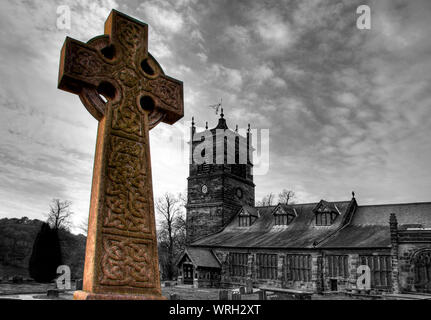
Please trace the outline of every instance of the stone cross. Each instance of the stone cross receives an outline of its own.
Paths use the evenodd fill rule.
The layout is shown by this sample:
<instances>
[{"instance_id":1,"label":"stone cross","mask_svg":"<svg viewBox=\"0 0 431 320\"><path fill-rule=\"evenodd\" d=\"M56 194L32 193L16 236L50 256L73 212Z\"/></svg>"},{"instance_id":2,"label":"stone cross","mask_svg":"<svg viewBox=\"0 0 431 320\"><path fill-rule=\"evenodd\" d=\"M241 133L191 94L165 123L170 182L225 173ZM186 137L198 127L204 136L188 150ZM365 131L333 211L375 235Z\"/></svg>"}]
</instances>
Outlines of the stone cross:
<instances>
[{"instance_id":1,"label":"stone cross","mask_svg":"<svg viewBox=\"0 0 431 320\"><path fill-rule=\"evenodd\" d=\"M78 95L86 108L99 122L93 176L85 262L83 291L75 291L74 299L162 299L160 284L155 224L149 143L149 130L162 121L171 125L183 117L183 83L165 75L161 67L148 51L148 28L146 24L113 10L105 23L105 34L94 38L85 43L67 37L61 52L58 88Z\"/></svg>"}]
</instances>

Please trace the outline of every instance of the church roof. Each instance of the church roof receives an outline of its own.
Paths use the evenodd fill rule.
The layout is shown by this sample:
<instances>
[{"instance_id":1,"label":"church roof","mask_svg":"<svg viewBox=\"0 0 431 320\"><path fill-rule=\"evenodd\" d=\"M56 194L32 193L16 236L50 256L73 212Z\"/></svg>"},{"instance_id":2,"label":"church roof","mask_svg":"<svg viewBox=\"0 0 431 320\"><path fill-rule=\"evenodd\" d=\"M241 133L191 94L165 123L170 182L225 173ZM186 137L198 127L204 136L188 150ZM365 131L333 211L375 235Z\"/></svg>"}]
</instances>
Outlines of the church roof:
<instances>
[{"instance_id":1,"label":"church roof","mask_svg":"<svg viewBox=\"0 0 431 320\"><path fill-rule=\"evenodd\" d=\"M413 224L425 228L431 228L431 203L407 203L405 204L369 205L363 206L359 206L356 211L350 224L345 227L322 243L320 247L327 248L340 248L351 247L366 248L391 247L390 239L389 218L391 213L395 213L398 222L399 230L407 226Z\"/></svg>"},{"instance_id":2,"label":"church roof","mask_svg":"<svg viewBox=\"0 0 431 320\"><path fill-rule=\"evenodd\" d=\"M239 214L248 215L258 217L259 215L259 213L256 207L254 207L247 205L245 205L240 209Z\"/></svg>"},{"instance_id":3,"label":"church roof","mask_svg":"<svg viewBox=\"0 0 431 320\"><path fill-rule=\"evenodd\" d=\"M389 218L391 213L395 213L398 221L399 228L403 229L403 225L415 224L426 228L431 226L431 203L394 204L390 205L373 205L357 206L350 218L349 211L349 205L356 202L353 198L352 201L330 202L331 206L339 210L339 215L331 226L315 226L315 209L318 203L289 205L290 208L295 209L298 215L288 226L274 226L273 211L276 206L262 207L256 207L260 216L250 227L239 227L237 216L220 232L198 240L191 244L194 246L217 247L260 248L290 248L294 249L311 248L385 248L390 246Z\"/></svg>"},{"instance_id":4,"label":"church roof","mask_svg":"<svg viewBox=\"0 0 431 320\"><path fill-rule=\"evenodd\" d=\"M390 204L380 205L371 205L359 206L357 211L351 224L358 225L374 225L387 226L389 221L390 214L395 213L399 225L416 224L421 224L425 227L431 227L431 202L425 202L421 203Z\"/></svg>"},{"instance_id":5,"label":"church roof","mask_svg":"<svg viewBox=\"0 0 431 320\"><path fill-rule=\"evenodd\" d=\"M336 202L335 203L341 212L341 217L338 217L331 226L315 226L315 214L313 210L318 203L288 205L293 209L295 209L298 215L289 225L283 228L274 225L274 220L273 211L276 206L256 207L260 217L249 227L239 227L238 217L236 217L220 232L195 241L192 245L197 246L222 247L232 247L255 248L259 247L272 248L313 248L315 242L328 236L339 228L347 211L350 201Z\"/></svg>"},{"instance_id":6,"label":"church roof","mask_svg":"<svg viewBox=\"0 0 431 320\"><path fill-rule=\"evenodd\" d=\"M295 208L289 205L284 204L282 203L278 203L280 204L276 205L272 211L272 212L274 215L281 214L285 214L295 216L297 216L297 213Z\"/></svg>"},{"instance_id":7,"label":"church roof","mask_svg":"<svg viewBox=\"0 0 431 320\"><path fill-rule=\"evenodd\" d=\"M221 116L218 121L218 123L216 127L211 130L220 129L226 130L229 129L227 125L226 120L223 116Z\"/></svg>"},{"instance_id":8,"label":"church roof","mask_svg":"<svg viewBox=\"0 0 431 320\"><path fill-rule=\"evenodd\" d=\"M197 267L220 268L220 264L218 260L210 249L197 248L191 247L187 247L183 253L178 260L177 264L181 262L185 256L188 256L194 266Z\"/></svg>"}]
</instances>

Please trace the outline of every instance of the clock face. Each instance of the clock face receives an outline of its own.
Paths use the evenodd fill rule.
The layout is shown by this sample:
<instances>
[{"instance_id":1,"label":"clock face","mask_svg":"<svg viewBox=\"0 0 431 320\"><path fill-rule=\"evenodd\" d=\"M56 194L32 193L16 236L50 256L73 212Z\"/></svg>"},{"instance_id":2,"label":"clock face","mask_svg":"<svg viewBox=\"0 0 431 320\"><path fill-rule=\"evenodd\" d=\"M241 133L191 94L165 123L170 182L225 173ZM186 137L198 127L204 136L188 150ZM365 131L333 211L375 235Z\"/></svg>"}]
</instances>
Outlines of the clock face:
<instances>
[{"instance_id":1,"label":"clock face","mask_svg":"<svg viewBox=\"0 0 431 320\"><path fill-rule=\"evenodd\" d=\"M203 185L201 189L202 193L206 194L208 191L208 189L206 185Z\"/></svg>"},{"instance_id":2,"label":"clock face","mask_svg":"<svg viewBox=\"0 0 431 320\"><path fill-rule=\"evenodd\" d=\"M240 200L243 196L243 192L242 189L238 188L236 190L236 195Z\"/></svg>"}]
</instances>

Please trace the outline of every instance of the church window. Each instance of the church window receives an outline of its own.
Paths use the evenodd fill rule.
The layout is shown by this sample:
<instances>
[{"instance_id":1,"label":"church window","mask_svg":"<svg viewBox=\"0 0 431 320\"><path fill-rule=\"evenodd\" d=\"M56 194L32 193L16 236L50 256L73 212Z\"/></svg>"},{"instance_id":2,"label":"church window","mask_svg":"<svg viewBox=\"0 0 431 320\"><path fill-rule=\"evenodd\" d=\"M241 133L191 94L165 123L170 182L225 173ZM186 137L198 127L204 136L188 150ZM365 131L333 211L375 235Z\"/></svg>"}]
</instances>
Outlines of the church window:
<instances>
[{"instance_id":1,"label":"church window","mask_svg":"<svg viewBox=\"0 0 431 320\"><path fill-rule=\"evenodd\" d=\"M277 255L275 254L256 254L258 277L260 279L276 279L277 277Z\"/></svg>"},{"instance_id":2,"label":"church window","mask_svg":"<svg viewBox=\"0 0 431 320\"><path fill-rule=\"evenodd\" d=\"M242 227L246 227L250 226L251 218L249 215L245 215L241 216L240 214L239 219L239 226Z\"/></svg>"},{"instance_id":3,"label":"church window","mask_svg":"<svg viewBox=\"0 0 431 320\"><path fill-rule=\"evenodd\" d=\"M206 174L211 172L212 170L213 172L213 166L209 164L203 163L204 164L197 165L197 174Z\"/></svg>"},{"instance_id":4,"label":"church window","mask_svg":"<svg viewBox=\"0 0 431 320\"><path fill-rule=\"evenodd\" d=\"M412 261L414 265L414 284L416 291L420 292L431 293L431 250L424 250L416 253Z\"/></svg>"},{"instance_id":5,"label":"church window","mask_svg":"<svg viewBox=\"0 0 431 320\"><path fill-rule=\"evenodd\" d=\"M248 259L248 254L246 253L230 253L229 258L229 271L231 276L246 277L247 273Z\"/></svg>"},{"instance_id":6,"label":"church window","mask_svg":"<svg viewBox=\"0 0 431 320\"><path fill-rule=\"evenodd\" d=\"M237 188L236 191L236 195L238 199L242 199L243 195L243 192L241 188Z\"/></svg>"},{"instance_id":7,"label":"church window","mask_svg":"<svg viewBox=\"0 0 431 320\"><path fill-rule=\"evenodd\" d=\"M295 209L289 209L280 205L278 205L274 213L274 224L277 225L289 225L293 220L296 216L296 212Z\"/></svg>"},{"instance_id":8,"label":"church window","mask_svg":"<svg viewBox=\"0 0 431 320\"><path fill-rule=\"evenodd\" d=\"M228 162L228 158L227 154L228 152L228 146L227 148L228 141L227 136L224 136L224 162L222 163L227 164Z\"/></svg>"},{"instance_id":9,"label":"church window","mask_svg":"<svg viewBox=\"0 0 431 320\"><path fill-rule=\"evenodd\" d=\"M348 260L348 256L346 255L329 255L327 256L326 256L328 271L328 276L331 277L343 277L347 278L349 275Z\"/></svg>"},{"instance_id":10,"label":"church window","mask_svg":"<svg viewBox=\"0 0 431 320\"><path fill-rule=\"evenodd\" d=\"M360 260L362 265L366 265L370 267L371 275L371 287L377 289L390 289L392 284L391 277L392 273L391 258L389 255L361 255Z\"/></svg>"},{"instance_id":11,"label":"church window","mask_svg":"<svg viewBox=\"0 0 431 320\"><path fill-rule=\"evenodd\" d=\"M238 216L238 223L239 227L247 227L253 224L256 220L258 218L256 214L252 214L243 208L240 212Z\"/></svg>"},{"instance_id":12,"label":"church window","mask_svg":"<svg viewBox=\"0 0 431 320\"><path fill-rule=\"evenodd\" d=\"M289 225L292 221L294 217L291 215L285 214L281 214L279 215L275 215L275 225Z\"/></svg>"},{"instance_id":13,"label":"church window","mask_svg":"<svg viewBox=\"0 0 431 320\"><path fill-rule=\"evenodd\" d=\"M331 203L324 200L321 200L312 211L315 213L315 222L316 226L328 226L332 225L340 213L339 209L335 203Z\"/></svg>"},{"instance_id":14,"label":"church window","mask_svg":"<svg viewBox=\"0 0 431 320\"><path fill-rule=\"evenodd\" d=\"M333 223L337 216L338 215L334 212L318 212L320 213L316 213L315 218L316 216L316 225L319 226L329 226Z\"/></svg>"},{"instance_id":15,"label":"church window","mask_svg":"<svg viewBox=\"0 0 431 320\"><path fill-rule=\"evenodd\" d=\"M287 255L286 260L286 274L285 276L287 280L292 281L302 281L307 282L311 281L311 255Z\"/></svg>"},{"instance_id":16,"label":"church window","mask_svg":"<svg viewBox=\"0 0 431 320\"><path fill-rule=\"evenodd\" d=\"M235 137L235 164L239 164L239 137Z\"/></svg>"}]
</instances>

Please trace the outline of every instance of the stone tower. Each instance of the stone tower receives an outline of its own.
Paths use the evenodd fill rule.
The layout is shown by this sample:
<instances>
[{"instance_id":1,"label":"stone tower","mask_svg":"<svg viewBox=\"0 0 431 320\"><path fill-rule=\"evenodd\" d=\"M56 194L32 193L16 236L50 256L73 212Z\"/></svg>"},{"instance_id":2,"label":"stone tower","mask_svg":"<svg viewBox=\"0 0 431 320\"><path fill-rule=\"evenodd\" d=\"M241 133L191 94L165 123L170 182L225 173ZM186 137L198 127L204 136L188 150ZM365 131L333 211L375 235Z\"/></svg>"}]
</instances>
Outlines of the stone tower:
<instances>
[{"instance_id":1,"label":"stone tower","mask_svg":"<svg viewBox=\"0 0 431 320\"><path fill-rule=\"evenodd\" d=\"M190 148L190 159L188 183L187 218L187 244L219 231L229 222L242 206L255 206L255 186L253 182L252 163L252 153L250 124L245 135L239 135L237 126L235 131L229 129L224 118L223 108L221 112L217 127L208 130L208 124L203 131L197 133L194 120L192 122Z\"/></svg>"}]
</instances>

